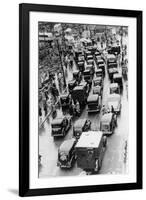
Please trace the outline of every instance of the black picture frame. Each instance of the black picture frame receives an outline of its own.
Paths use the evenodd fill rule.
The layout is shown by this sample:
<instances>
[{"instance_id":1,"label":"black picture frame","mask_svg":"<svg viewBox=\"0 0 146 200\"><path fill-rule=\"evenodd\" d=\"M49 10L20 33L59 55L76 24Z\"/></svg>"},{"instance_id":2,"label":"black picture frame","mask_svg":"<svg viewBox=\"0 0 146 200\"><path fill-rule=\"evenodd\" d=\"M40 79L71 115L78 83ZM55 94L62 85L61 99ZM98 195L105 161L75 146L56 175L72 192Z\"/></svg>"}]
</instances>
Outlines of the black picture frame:
<instances>
[{"instance_id":1,"label":"black picture frame","mask_svg":"<svg viewBox=\"0 0 146 200\"><path fill-rule=\"evenodd\" d=\"M48 195L64 194L75 193L82 193L95 192L108 191L125 190L142 189L142 11L130 10L124 10L96 8L78 7L51 5L27 4L20 4L19 7L19 195L23 197L25 196ZM137 145L137 178L136 183L110 184L106 185L96 185L84 186L72 187L56 188L30 189L29 184L29 150L30 152L29 143L29 86L29 13L32 11L45 12L64 13L68 13L94 15L98 15L122 17L132 17L136 19L137 43Z\"/></svg>"}]
</instances>

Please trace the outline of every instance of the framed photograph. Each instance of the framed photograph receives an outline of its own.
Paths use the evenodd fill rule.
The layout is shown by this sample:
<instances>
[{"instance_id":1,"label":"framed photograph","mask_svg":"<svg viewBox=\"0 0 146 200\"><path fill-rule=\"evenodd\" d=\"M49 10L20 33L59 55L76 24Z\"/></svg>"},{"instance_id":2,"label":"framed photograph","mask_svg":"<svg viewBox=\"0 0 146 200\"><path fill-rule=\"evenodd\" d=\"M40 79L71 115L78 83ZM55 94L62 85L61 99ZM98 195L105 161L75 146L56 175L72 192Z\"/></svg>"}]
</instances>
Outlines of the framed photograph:
<instances>
[{"instance_id":1,"label":"framed photograph","mask_svg":"<svg viewBox=\"0 0 146 200\"><path fill-rule=\"evenodd\" d=\"M19 75L20 100L19 109L19 125L20 129L19 142L19 196L48 195L123 190L142 189L142 11L95 8L32 4L19 4L19 31L20 39L19 58L20 62Z\"/></svg>"}]
</instances>

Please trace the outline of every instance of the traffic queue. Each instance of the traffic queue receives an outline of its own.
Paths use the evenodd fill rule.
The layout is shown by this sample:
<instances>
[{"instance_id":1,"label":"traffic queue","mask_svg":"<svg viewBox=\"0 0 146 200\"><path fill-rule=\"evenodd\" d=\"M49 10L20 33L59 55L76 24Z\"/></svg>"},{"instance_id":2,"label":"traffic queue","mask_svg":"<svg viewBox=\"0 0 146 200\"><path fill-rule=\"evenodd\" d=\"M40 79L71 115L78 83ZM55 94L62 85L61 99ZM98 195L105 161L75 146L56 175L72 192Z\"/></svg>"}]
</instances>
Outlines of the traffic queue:
<instances>
[{"instance_id":1,"label":"traffic queue","mask_svg":"<svg viewBox=\"0 0 146 200\"><path fill-rule=\"evenodd\" d=\"M100 125L99 130L92 130L92 122L88 119L82 119L78 118L73 125L72 138L64 141L61 145L58 150L58 154L57 165L61 168L72 168L76 161L77 166L89 174L93 174L98 172L102 165L102 161L106 147L107 141L107 137L113 134L115 129L117 125L117 118L119 114L120 116L122 106L121 103L121 96L123 88L123 81L125 77L125 73L119 71L119 63L121 54L121 50L120 46L114 47L107 50L106 56L101 50L91 44L86 44L86 47L81 50L74 52L74 59L77 69L78 70L73 71L73 79L68 82L67 87L64 94L60 94L60 104L62 111L63 115L60 117L56 117L52 120L51 125L52 130L51 133L53 138L61 137L65 137L72 125L72 119L79 117L85 108L88 114L97 112L97 115L101 115ZM110 82L109 89L109 93L104 106L102 102L104 90L104 79L106 74L108 75Z\"/></svg>"}]
</instances>

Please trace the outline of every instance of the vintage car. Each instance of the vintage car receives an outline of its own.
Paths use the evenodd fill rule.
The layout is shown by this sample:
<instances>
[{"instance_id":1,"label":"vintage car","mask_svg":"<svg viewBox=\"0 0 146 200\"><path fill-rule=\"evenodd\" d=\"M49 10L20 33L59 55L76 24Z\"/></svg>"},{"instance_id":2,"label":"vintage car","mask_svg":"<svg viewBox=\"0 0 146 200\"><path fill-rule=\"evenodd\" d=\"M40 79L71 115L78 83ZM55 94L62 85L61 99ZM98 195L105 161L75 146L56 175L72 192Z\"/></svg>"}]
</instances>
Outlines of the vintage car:
<instances>
[{"instance_id":1,"label":"vintage car","mask_svg":"<svg viewBox=\"0 0 146 200\"><path fill-rule=\"evenodd\" d=\"M90 131L86 132L83 132L80 137L75 147L75 150L77 158L77 166L87 172L96 173L99 171L102 165L102 162L106 148L107 139L106 136L103 135L103 132L99 131Z\"/></svg>"},{"instance_id":2,"label":"vintage car","mask_svg":"<svg viewBox=\"0 0 146 200\"><path fill-rule=\"evenodd\" d=\"M78 85L80 86L76 86L73 90L72 94L71 95L74 102L76 102L76 100L79 102L81 107L85 105L87 100L87 89L85 85Z\"/></svg>"},{"instance_id":3,"label":"vintage car","mask_svg":"<svg viewBox=\"0 0 146 200\"><path fill-rule=\"evenodd\" d=\"M102 87L103 89L103 78L101 77L94 77L93 82L93 88L94 86L98 86L98 85Z\"/></svg>"},{"instance_id":4,"label":"vintage car","mask_svg":"<svg viewBox=\"0 0 146 200\"><path fill-rule=\"evenodd\" d=\"M104 60L101 58L99 59L97 59L97 64L99 67L100 64L104 64Z\"/></svg>"},{"instance_id":5,"label":"vintage car","mask_svg":"<svg viewBox=\"0 0 146 200\"><path fill-rule=\"evenodd\" d=\"M91 121L87 119L78 119L75 123L73 127L73 136L78 139L82 133L83 132L85 132L91 129Z\"/></svg>"},{"instance_id":6,"label":"vintage car","mask_svg":"<svg viewBox=\"0 0 146 200\"><path fill-rule=\"evenodd\" d=\"M71 97L72 96L68 93L63 93L65 94L61 94L60 97L60 102L62 109L67 108L69 108L72 102Z\"/></svg>"},{"instance_id":7,"label":"vintage car","mask_svg":"<svg viewBox=\"0 0 146 200\"><path fill-rule=\"evenodd\" d=\"M110 135L114 133L114 130L117 125L117 118L116 114L115 114L111 112L110 113L106 113L102 115L100 123L100 129L103 133L105 135Z\"/></svg>"},{"instance_id":8,"label":"vintage car","mask_svg":"<svg viewBox=\"0 0 146 200\"><path fill-rule=\"evenodd\" d=\"M103 76L105 76L105 62L104 64L100 64L98 65L98 69L102 69Z\"/></svg>"},{"instance_id":9,"label":"vintage car","mask_svg":"<svg viewBox=\"0 0 146 200\"><path fill-rule=\"evenodd\" d=\"M102 100L103 88L99 85L95 86L92 88L92 93L94 94L98 94L101 98Z\"/></svg>"},{"instance_id":10,"label":"vintage car","mask_svg":"<svg viewBox=\"0 0 146 200\"><path fill-rule=\"evenodd\" d=\"M87 48L89 52L90 51L92 54L93 56L94 52L95 54L96 48L97 47L91 46Z\"/></svg>"},{"instance_id":11,"label":"vintage car","mask_svg":"<svg viewBox=\"0 0 146 200\"><path fill-rule=\"evenodd\" d=\"M80 72L83 72L85 70L85 66L84 61L81 61L77 63L77 66Z\"/></svg>"},{"instance_id":12,"label":"vintage car","mask_svg":"<svg viewBox=\"0 0 146 200\"><path fill-rule=\"evenodd\" d=\"M121 110L121 105L122 107L121 102L121 96L118 94L113 93L115 94L110 94L107 99L107 107L109 111L112 111L112 107L114 109L114 113L118 114L116 115L120 114Z\"/></svg>"},{"instance_id":13,"label":"vintage car","mask_svg":"<svg viewBox=\"0 0 146 200\"><path fill-rule=\"evenodd\" d=\"M91 51L87 51L89 50L85 51L86 61L87 59L88 56L92 56L92 55Z\"/></svg>"},{"instance_id":14,"label":"vintage car","mask_svg":"<svg viewBox=\"0 0 146 200\"><path fill-rule=\"evenodd\" d=\"M68 90L70 94L71 94L75 86L76 88L77 85L77 81L75 80L70 80L68 83Z\"/></svg>"},{"instance_id":15,"label":"vintage car","mask_svg":"<svg viewBox=\"0 0 146 200\"><path fill-rule=\"evenodd\" d=\"M85 62L85 58L83 54L79 54L78 58L78 62Z\"/></svg>"},{"instance_id":16,"label":"vintage car","mask_svg":"<svg viewBox=\"0 0 146 200\"><path fill-rule=\"evenodd\" d=\"M70 138L72 139L65 140L61 145L58 150L58 157L57 166L59 166L61 168L68 168L68 169L72 167L75 162L76 158L75 151L76 139L74 138Z\"/></svg>"},{"instance_id":17,"label":"vintage car","mask_svg":"<svg viewBox=\"0 0 146 200\"><path fill-rule=\"evenodd\" d=\"M123 88L123 86L122 75L118 73L117 73L113 75L113 81L114 83L118 83L121 89Z\"/></svg>"},{"instance_id":18,"label":"vintage car","mask_svg":"<svg viewBox=\"0 0 146 200\"><path fill-rule=\"evenodd\" d=\"M73 73L73 79L75 79L79 84L82 79L82 75L80 71L78 70L74 70Z\"/></svg>"},{"instance_id":19,"label":"vintage car","mask_svg":"<svg viewBox=\"0 0 146 200\"><path fill-rule=\"evenodd\" d=\"M117 55L120 54L120 50L121 52L120 47L121 46L113 46L108 49L108 54L113 54Z\"/></svg>"},{"instance_id":20,"label":"vintage car","mask_svg":"<svg viewBox=\"0 0 146 200\"><path fill-rule=\"evenodd\" d=\"M90 91L90 87L89 84L85 81L81 81L79 85L79 86L83 86L85 89L87 97Z\"/></svg>"},{"instance_id":21,"label":"vintage car","mask_svg":"<svg viewBox=\"0 0 146 200\"><path fill-rule=\"evenodd\" d=\"M110 94L117 93L115 94L120 94L120 88L118 84L119 83L111 83L109 88Z\"/></svg>"},{"instance_id":22,"label":"vintage car","mask_svg":"<svg viewBox=\"0 0 146 200\"><path fill-rule=\"evenodd\" d=\"M93 56L92 55L88 55L87 57L87 61L92 60L93 60Z\"/></svg>"},{"instance_id":23,"label":"vintage car","mask_svg":"<svg viewBox=\"0 0 146 200\"><path fill-rule=\"evenodd\" d=\"M101 108L101 97L97 94L91 94L88 96L87 103L87 109L88 113L95 112L99 112Z\"/></svg>"},{"instance_id":24,"label":"vintage car","mask_svg":"<svg viewBox=\"0 0 146 200\"><path fill-rule=\"evenodd\" d=\"M92 64L87 64L85 68L85 70L89 70L93 73L91 74L94 75L95 69L94 70L94 65Z\"/></svg>"},{"instance_id":25,"label":"vintage car","mask_svg":"<svg viewBox=\"0 0 146 200\"><path fill-rule=\"evenodd\" d=\"M96 58L96 56L101 56L101 53L98 51L97 50L94 54Z\"/></svg>"},{"instance_id":26,"label":"vintage car","mask_svg":"<svg viewBox=\"0 0 146 200\"><path fill-rule=\"evenodd\" d=\"M67 133L71 126L71 119L70 115L69 117L61 116L63 117L58 117L54 119L53 120L51 124L51 127L52 129L51 133L53 137L64 137Z\"/></svg>"},{"instance_id":27,"label":"vintage car","mask_svg":"<svg viewBox=\"0 0 146 200\"><path fill-rule=\"evenodd\" d=\"M113 78L114 74L120 73L119 72L117 68L111 68L108 70L109 78L111 81L112 82L113 82Z\"/></svg>"},{"instance_id":28,"label":"vintage car","mask_svg":"<svg viewBox=\"0 0 146 200\"><path fill-rule=\"evenodd\" d=\"M115 55L111 54L108 54L107 57L107 68L108 68L110 63L117 63L117 59Z\"/></svg>"},{"instance_id":29,"label":"vintage car","mask_svg":"<svg viewBox=\"0 0 146 200\"><path fill-rule=\"evenodd\" d=\"M77 50L76 48L75 53L75 60L78 60L78 58L81 54L82 56L82 51L81 50Z\"/></svg>"},{"instance_id":30,"label":"vintage car","mask_svg":"<svg viewBox=\"0 0 146 200\"><path fill-rule=\"evenodd\" d=\"M91 68L89 69L85 69L83 73L84 77L84 79L88 84L89 82L90 87L92 85L93 73L93 69Z\"/></svg>"},{"instance_id":31,"label":"vintage car","mask_svg":"<svg viewBox=\"0 0 146 200\"><path fill-rule=\"evenodd\" d=\"M93 65L94 67L94 60L92 59L88 60L87 61L88 66L89 65Z\"/></svg>"},{"instance_id":32,"label":"vintage car","mask_svg":"<svg viewBox=\"0 0 146 200\"><path fill-rule=\"evenodd\" d=\"M117 68L118 65L117 62L111 62L113 63L108 63L108 70L111 68Z\"/></svg>"},{"instance_id":33,"label":"vintage car","mask_svg":"<svg viewBox=\"0 0 146 200\"><path fill-rule=\"evenodd\" d=\"M103 70L101 69L96 69L95 72L96 77L102 77L103 79Z\"/></svg>"}]
</instances>

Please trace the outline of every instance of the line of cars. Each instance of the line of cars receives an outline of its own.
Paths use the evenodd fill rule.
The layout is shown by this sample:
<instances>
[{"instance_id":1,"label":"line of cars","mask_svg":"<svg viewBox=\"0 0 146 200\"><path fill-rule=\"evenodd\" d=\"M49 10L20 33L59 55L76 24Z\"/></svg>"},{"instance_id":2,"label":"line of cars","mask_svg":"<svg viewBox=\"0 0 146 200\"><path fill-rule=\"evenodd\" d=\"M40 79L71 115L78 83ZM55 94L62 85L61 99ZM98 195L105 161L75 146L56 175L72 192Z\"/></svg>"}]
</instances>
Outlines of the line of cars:
<instances>
[{"instance_id":1,"label":"line of cars","mask_svg":"<svg viewBox=\"0 0 146 200\"><path fill-rule=\"evenodd\" d=\"M58 153L57 166L60 166L62 168L71 168L77 160L77 166L87 172L96 173L101 169L102 161L106 147L107 141L106 135L111 135L117 125L117 115L120 114L121 108L121 96L120 96L123 85L122 84L122 80L118 70L116 57L110 55L107 59L107 63L101 55L99 51L87 51L80 59L86 58L87 64L84 69L80 70L80 64L82 60L79 60L78 72L84 77L84 82L77 74L76 79L73 75L75 82L78 78L78 82L70 91L69 84L68 87L69 92L67 95L69 100L64 102L63 104L61 95L61 103L62 107L71 105L71 98L74 101L78 100L81 106L87 105L87 109L88 113L93 112L100 112L102 103L103 87L103 82L105 74L105 62L107 65L107 70L111 83L109 89L109 95L107 99L108 112L103 113L101 117L100 126L100 130L95 131L91 130L91 126L92 122L87 119L79 119L74 123L73 127L73 131L72 138L64 141L58 149ZM70 128L71 126L71 116L64 116L59 119L58 118L54 119L51 125L52 127L52 136L65 136ZM113 69L117 70L117 73L113 73ZM95 67L94 62L96 62L97 67Z\"/></svg>"}]
</instances>

